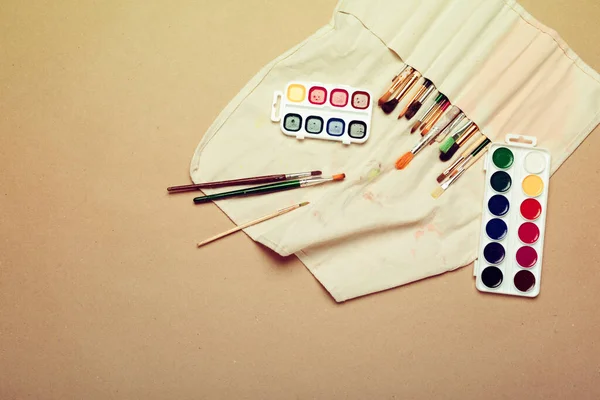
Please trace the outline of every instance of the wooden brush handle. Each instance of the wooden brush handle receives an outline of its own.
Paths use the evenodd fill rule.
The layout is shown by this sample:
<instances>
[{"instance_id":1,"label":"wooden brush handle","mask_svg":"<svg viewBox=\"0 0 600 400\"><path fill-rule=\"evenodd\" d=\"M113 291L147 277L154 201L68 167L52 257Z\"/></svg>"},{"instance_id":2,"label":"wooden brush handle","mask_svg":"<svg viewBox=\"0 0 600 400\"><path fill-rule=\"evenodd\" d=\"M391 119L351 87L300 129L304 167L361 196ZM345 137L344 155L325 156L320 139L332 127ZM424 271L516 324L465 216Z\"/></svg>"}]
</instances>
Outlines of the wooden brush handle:
<instances>
[{"instance_id":1,"label":"wooden brush handle","mask_svg":"<svg viewBox=\"0 0 600 400\"><path fill-rule=\"evenodd\" d=\"M481 138L480 138L477 140L463 152L461 156L462 158L466 158L478 148L486 139L486 137L482 135Z\"/></svg>"},{"instance_id":2,"label":"wooden brush handle","mask_svg":"<svg viewBox=\"0 0 600 400\"><path fill-rule=\"evenodd\" d=\"M411 105L424 93L427 88L425 86L421 86L419 89L408 102L404 108L399 115L398 119L402 118L406 113Z\"/></svg>"},{"instance_id":3,"label":"wooden brush handle","mask_svg":"<svg viewBox=\"0 0 600 400\"><path fill-rule=\"evenodd\" d=\"M248 178L244 178L231 180L195 184L176 186L167 188L167 191L172 192L186 192L206 188L217 188L231 186L236 186L269 183L283 181L287 178L285 174L280 174L278 175L271 175Z\"/></svg>"},{"instance_id":4,"label":"wooden brush handle","mask_svg":"<svg viewBox=\"0 0 600 400\"><path fill-rule=\"evenodd\" d=\"M469 140L477 133L478 129L477 125L473 124L468 130L468 131L463 134L456 142L459 146L460 147Z\"/></svg>"}]
</instances>

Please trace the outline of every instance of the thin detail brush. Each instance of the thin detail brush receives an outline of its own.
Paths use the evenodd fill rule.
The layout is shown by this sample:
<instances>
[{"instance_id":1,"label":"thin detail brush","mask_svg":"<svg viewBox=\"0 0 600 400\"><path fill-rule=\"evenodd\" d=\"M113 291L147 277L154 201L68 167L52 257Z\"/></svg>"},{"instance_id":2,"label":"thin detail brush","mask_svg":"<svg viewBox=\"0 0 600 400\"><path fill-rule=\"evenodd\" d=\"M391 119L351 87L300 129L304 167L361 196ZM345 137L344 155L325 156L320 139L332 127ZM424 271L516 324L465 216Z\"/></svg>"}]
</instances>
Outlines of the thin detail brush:
<instances>
[{"instance_id":1,"label":"thin detail brush","mask_svg":"<svg viewBox=\"0 0 600 400\"><path fill-rule=\"evenodd\" d=\"M198 243L197 246L198 248L219 239L247 228L258 224L293 211L309 204L309 202L304 202L299 204L298 204L279 210L276 212L262 217L244 224L233 228L229 230Z\"/></svg>"}]
</instances>

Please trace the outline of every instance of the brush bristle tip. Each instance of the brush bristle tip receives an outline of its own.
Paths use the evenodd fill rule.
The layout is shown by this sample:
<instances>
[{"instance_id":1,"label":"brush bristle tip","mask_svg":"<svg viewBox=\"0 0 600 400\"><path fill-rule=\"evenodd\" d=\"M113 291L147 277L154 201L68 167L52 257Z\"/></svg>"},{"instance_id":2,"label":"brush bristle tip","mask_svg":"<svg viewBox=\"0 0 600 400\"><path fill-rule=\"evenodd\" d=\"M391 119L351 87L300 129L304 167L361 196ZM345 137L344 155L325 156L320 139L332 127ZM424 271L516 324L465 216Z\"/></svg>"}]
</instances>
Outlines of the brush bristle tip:
<instances>
[{"instance_id":1,"label":"brush bristle tip","mask_svg":"<svg viewBox=\"0 0 600 400\"><path fill-rule=\"evenodd\" d=\"M431 194L431 195L434 199L438 199L444 192L444 189L441 187L437 187Z\"/></svg>"},{"instance_id":2,"label":"brush bristle tip","mask_svg":"<svg viewBox=\"0 0 600 400\"><path fill-rule=\"evenodd\" d=\"M444 161L449 161L455 155L457 151L460 147L458 144L454 143L448 150L447 152L443 153L440 154L440 160L446 162Z\"/></svg>"},{"instance_id":3,"label":"brush bristle tip","mask_svg":"<svg viewBox=\"0 0 600 400\"><path fill-rule=\"evenodd\" d=\"M336 181L344 180L346 176L343 172L342 174L338 174L333 176L333 180Z\"/></svg>"},{"instance_id":4,"label":"brush bristle tip","mask_svg":"<svg viewBox=\"0 0 600 400\"><path fill-rule=\"evenodd\" d=\"M455 140L453 137L449 137L443 141L439 148L442 153L446 153L452 146L455 142Z\"/></svg>"},{"instance_id":5,"label":"brush bristle tip","mask_svg":"<svg viewBox=\"0 0 600 400\"><path fill-rule=\"evenodd\" d=\"M387 102L382 105L382 110L385 112L383 113L389 114L393 112L397 106L399 101L396 99L394 99Z\"/></svg>"},{"instance_id":6,"label":"brush bristle tip","mask_svg":"<svg viewBox=\"0 0 600 400\"><path fill-rule=\"evenodd\" d=\"M412 160L414 156L412 152L408 152L398 159L395 164L396 169L401 170L405 169Z\"/></svg>"}]
</instances>

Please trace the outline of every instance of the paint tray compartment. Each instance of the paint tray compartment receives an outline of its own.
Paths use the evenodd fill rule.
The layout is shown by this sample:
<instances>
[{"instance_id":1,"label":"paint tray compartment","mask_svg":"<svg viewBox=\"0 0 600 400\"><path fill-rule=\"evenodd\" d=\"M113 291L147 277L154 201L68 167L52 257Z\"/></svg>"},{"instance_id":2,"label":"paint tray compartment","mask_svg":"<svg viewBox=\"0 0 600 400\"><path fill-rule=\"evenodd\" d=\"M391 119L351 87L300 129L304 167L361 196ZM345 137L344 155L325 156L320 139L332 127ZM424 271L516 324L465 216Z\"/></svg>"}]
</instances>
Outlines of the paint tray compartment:
<instances>
[{"instance_id":1,"label":"paint tray compartment","mask_svg":"<svg viewBox=\"0 0 600 400\"><path fill-rule=\"evenodd\" d=\"M493 143L483 164L486 172L481 234L478 255L474 269L477 290L483 292L528 297L536 297L540 291L545 225L551 163L550 153L546 150L536 148L536 138L516 135L507 135L505 143Z\"/></svg>"},{"instance_id":2,"label":"paint tray compartment","mask_svg":"<svg viewBox=\"0 0 600 400\"><path fill-rule=\"evenodd\" d=\"M309 138L338 141L348 145L352 143L364 143L370 135L373 104L372 94L368 90L353 88L348 86L317 83L296 82L294 81L287 84L284 92L275 92L272 107L271 121L280 122L280 126L283 133L300 139Z\"/></svg>"}]
</instances>

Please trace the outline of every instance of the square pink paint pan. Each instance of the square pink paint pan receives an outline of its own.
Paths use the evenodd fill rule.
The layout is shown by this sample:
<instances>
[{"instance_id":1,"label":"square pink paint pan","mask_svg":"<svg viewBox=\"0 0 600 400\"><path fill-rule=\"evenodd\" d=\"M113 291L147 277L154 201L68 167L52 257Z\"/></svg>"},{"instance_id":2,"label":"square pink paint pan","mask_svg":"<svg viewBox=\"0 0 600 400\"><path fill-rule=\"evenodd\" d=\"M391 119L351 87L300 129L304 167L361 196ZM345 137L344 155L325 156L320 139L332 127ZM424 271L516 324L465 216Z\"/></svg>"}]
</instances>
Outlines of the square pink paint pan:
<instances>
[{"instance_id":1,"label":"square pink paint pan","mask_svg":"<svg viewBox=\"0 0 600 400\"><path fill-rule=\"evenodd\" d=\"M301 139L310 138L337 141L347 144L358 143L363 143L369 138L372 117L373 101L371 92L367 90L340 85L300 82L293 81L287 84L283 92L275 92L272 107L271 118L273 122L279 122L282 133Z\"/></svg>"}]
</instances>

